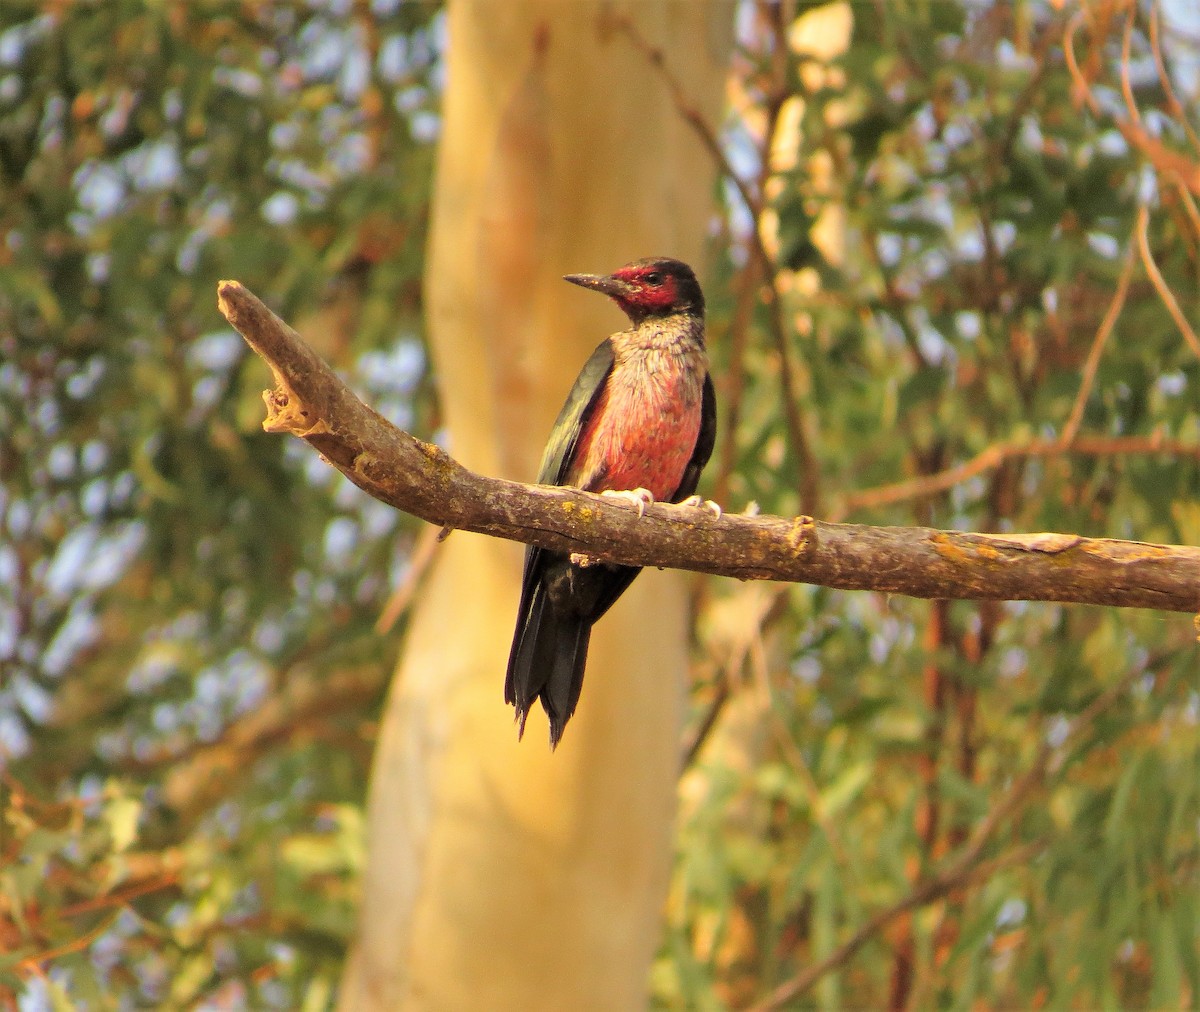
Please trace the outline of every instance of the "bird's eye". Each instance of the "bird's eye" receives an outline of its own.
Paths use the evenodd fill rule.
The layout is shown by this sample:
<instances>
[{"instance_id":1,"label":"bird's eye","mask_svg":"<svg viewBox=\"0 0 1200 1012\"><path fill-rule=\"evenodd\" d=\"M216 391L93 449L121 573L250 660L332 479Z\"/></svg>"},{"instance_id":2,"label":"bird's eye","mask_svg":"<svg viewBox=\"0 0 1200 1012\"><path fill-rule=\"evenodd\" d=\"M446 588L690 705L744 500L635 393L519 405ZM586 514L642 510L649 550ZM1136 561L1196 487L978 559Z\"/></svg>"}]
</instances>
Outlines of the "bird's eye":
<instances>
[{"instance_id":1,"label":"bird's eye","mask_svg":"<svg viewBox=\"0 0 1200 1012\"><path fill-rule=\"evenodd\" d=\"M649 285L653 287L658 287L662 284L663 278L661 273L657 272L652 272L644 276L644 281Z\"/></svg>"}]
</instances>

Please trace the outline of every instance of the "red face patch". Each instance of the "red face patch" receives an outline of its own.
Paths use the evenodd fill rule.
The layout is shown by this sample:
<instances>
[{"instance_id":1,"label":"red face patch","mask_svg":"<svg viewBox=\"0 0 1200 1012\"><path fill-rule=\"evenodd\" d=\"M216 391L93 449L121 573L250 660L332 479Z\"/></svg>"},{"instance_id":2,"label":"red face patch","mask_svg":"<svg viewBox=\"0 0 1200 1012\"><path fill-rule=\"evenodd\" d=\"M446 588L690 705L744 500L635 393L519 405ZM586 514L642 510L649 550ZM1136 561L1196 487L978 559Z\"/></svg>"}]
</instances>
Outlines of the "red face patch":
<instances>
[{"instance_id":1,"label":"red face patch","mask_svg":"<svg viewBox=\"0 0 1200 1012\"><path fill-rule=\"evenodd\" d=\"M649 313L661 312L671 308L676 302L678 295L676 280L672 275L651 266L640 266L620 269L613 276L628 284L632 290L626 298L620 300Z\"/></svg>"}]
</instances>

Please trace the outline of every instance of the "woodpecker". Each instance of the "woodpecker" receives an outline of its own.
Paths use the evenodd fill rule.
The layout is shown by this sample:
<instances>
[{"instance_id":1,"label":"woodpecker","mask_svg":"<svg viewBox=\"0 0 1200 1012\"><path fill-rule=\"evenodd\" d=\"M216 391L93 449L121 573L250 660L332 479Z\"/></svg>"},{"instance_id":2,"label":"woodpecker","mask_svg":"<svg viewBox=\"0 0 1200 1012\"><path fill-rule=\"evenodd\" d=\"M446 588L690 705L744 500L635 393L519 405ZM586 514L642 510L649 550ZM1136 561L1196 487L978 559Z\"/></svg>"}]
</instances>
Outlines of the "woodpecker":
<instances>
[{"instance_id":1,"label":"woodpecker","mask_svg":"<svg viewBox=\"0 0 1200 1012\"><path fill-rule=\"evenodd\" d=\"M556 421L543 454L538 481L633 499L641 515L646 503L658 500L699 503L694 494L700 473L713 451L716 427L715 399L704 339L704 297L691 267L669 257L637 260L608 275L565 275L565 281L608 295L627 315L630 326L603 341L584 365ZM549 719L551 748L556 747L579 699L592 625L610 608L641 570L636 567L596 564L582 556L532 547L526 551L520 601L505 683L505 701L514 706L520 739L531 705L539 698Z\"/></svg>"}]
</instances>

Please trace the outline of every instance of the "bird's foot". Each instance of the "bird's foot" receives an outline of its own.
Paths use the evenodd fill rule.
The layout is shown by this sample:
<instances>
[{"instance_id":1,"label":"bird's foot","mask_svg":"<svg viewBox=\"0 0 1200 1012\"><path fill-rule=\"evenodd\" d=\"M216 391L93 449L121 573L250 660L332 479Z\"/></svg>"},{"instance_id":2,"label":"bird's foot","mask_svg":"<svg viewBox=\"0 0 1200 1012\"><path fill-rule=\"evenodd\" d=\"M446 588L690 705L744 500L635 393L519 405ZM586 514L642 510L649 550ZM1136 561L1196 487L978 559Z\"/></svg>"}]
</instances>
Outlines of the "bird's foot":
<instances>
[{"instance_id":1,"label":"bird's foot","mask_svg":"<svg viewBox=\"0 0 1200 1012\"><path fill-rule=\"evenodd\" d=\"M711 499L703 499L698 495L693 495L679 503L679 505L695 508L700 508L708 510L712 512L715 518L719 518L723 515L723 511L720 505Z\"/></svg>"},{"instance_id":2,"label":"bird's foot","mask_svg":"<svg viewBox=\"0 0 1200 1012\"><path fill-rule=\"evenodd\" d=\"M573 564L583 568L587 568L599 564L599 560L592 557L584 553L575 552L570 554L569 561Z\"/></svg>"},{"instance_id":3,"label":"bird's foot","mask_svg":"<svg viewBox=\"0 0 1200 1012\"><path fill-rule=\"evenodd\" d=\"M647 489L640 487L633 490L604 490L600 494L605 497L622 499L631 503L636 507L639 518L644 517L646 506L655 502L655 496Z\"/></svg>"}]
</instances>

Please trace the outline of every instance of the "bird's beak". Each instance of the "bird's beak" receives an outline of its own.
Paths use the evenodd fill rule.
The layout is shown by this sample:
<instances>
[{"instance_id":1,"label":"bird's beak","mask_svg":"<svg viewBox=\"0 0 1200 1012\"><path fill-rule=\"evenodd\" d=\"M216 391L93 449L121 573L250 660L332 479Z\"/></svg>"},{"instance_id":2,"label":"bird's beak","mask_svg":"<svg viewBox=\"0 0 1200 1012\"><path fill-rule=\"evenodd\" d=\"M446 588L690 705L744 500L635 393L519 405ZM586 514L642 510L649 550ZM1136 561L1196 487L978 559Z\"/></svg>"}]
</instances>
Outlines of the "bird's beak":
<instances>
[{"instance_id":1,"label":"bird's beak","mask_svg":"<svg viewBox=\"0 0 1200 1012\"><path fill-rule=\"evenodd\" d=\"M624 281L611 275L573 274L564 276L564 280L582 287L597 291L619 300L628 299L633 293L631 287Z\"/></svg>"}]
</instances>

